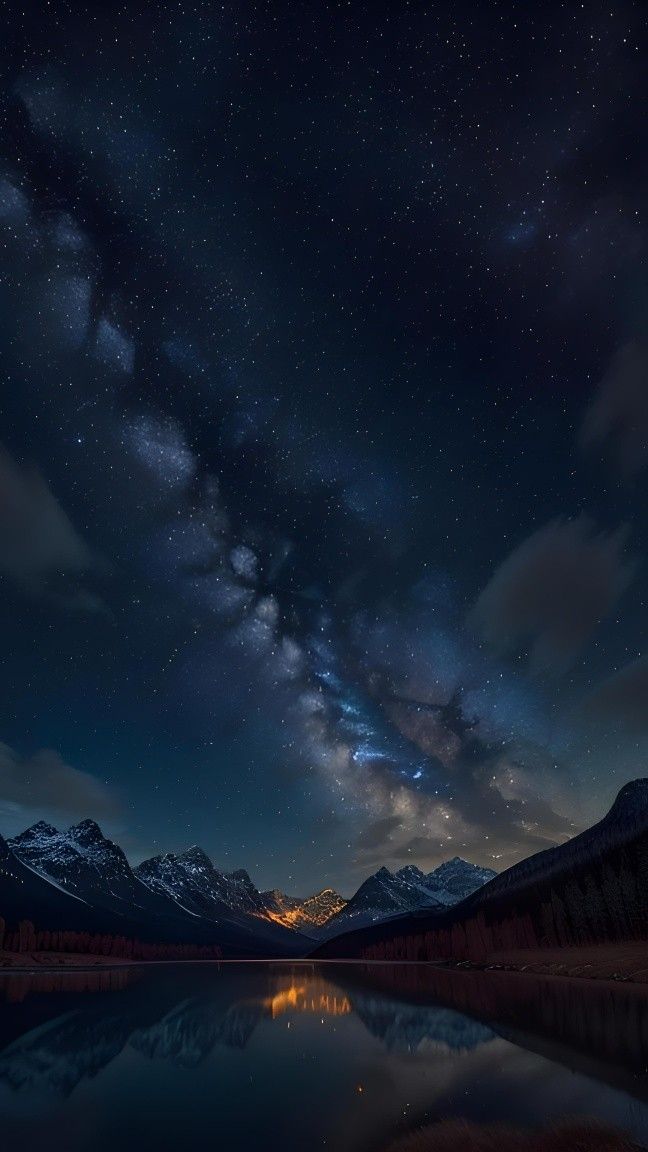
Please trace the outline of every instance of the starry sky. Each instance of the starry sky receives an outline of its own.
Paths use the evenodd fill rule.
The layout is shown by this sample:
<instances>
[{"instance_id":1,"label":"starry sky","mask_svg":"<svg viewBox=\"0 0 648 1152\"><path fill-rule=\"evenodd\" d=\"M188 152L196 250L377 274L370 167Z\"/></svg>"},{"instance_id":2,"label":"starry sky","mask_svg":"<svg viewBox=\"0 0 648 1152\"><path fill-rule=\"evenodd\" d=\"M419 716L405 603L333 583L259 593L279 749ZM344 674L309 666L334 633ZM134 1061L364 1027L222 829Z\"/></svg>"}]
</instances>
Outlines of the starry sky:
<instances>
[{"instance_id":1,"label":"starry sky","mask_svg":"<svg viewBox=\"0 0 648 1152\"><path fill-rule=\"evenodd\" d=\"M648 606L645 595L648 452L646 8L641 4L397 3L163 3L87 4L51 2L38 17L3 4L7 33L0 73L0 829L7 836L42 816L61 826L91 815L137 860L198 842L222 868L247 867L256 883L302 894L331 883L347 894L378 865L429 868L455 854L498 868L571 835L604 813L622 783L646 772L648 745Z\"/></svg>"}]
</instances>

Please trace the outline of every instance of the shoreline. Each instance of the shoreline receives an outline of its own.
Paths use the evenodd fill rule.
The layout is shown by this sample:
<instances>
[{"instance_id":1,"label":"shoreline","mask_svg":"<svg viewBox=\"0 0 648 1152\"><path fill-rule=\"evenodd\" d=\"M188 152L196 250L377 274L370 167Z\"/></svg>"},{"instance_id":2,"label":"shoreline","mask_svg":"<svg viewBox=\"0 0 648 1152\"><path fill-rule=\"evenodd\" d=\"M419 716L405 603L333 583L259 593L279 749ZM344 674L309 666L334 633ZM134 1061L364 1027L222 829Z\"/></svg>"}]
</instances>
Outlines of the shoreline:
<instances>
[{"instance_id":1,"label":"shoreline","mask_svg":"<svg viewBox=\"0 0 648 1152\"><path fill-rule=\"evenodd\" d=\"M648 941L634 941L622 944L586 945L578 947L496 952L479 961L370 961L363 958L346 959L295 957L164 960L133 960L73 953L30 953L27 961L24 953L0 952L0 976L113 971L185 965L214 966L237 964L261 964L331 966L408 967L435 968L459 973L463 971L504 972L581 980L648 985Z\"/></svg>"},{"instance_id":2,"label":"shoreline","mask_svg":"<svg viewBox=\"0 0 648 1152\"><path fill-rule=\"evenodd\" d=\"M628 942L621 944L586 945L575 947L504 951L491 953L484 961L463 961L456 963L449 961L443 966L456 971L491 971L527 973L539 976L557 976L570 979L627 983L642 985L648 984L648 940Z\"/></svg>"}]
</instances>

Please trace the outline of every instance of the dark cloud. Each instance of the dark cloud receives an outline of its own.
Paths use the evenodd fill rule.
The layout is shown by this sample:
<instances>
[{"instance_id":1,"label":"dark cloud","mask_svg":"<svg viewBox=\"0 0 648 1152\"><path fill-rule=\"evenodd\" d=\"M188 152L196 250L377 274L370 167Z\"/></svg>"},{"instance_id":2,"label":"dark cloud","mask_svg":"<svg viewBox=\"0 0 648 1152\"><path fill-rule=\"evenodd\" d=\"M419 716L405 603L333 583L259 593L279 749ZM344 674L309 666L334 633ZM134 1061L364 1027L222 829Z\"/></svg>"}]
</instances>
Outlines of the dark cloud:
<instances>
[{"instance_id":1,"label":"dark cloud","mask_svg":"<svg viewBox=\"0 0 648 1152\"><path fill-rule=\"evenodd\" d=\"M415 860L421 867L424 863L437 860L439 855L439 844L429 837L414 836L396 849L393 855L398 860Z\"/></svg>"},{"instance_id":2,"label":"dark cloud","mask_svg":"<svg viewBox=\"0 0 648 1152\"><path fill-rule=\"evenodd\" d=\"M115 817L118 811L118 803L112 790L104 783L91 774L68 765L55 750L42 749L30 756L21 756L6 744L0 743L0 807L3 817L3 832L9 835L21 830L33 818L72 820L88 817L99 819Z\"/></svg>"},{"instance_id":3,"label":"dark cloud","mask_svg":"<svg viewBox=\"0 0 648 1152\"><path fill-rule=\"evenodd\" d=\"M584 418L580 434L580 444L587 452L599 447L610 457L621 474L627 478L639 472L648 465L648 345L642 340L630 340L619 348L599 385Z\"/></svg>"},{"instance_id":4,"label":"dark cloud","mask_svg":"<svg viewBox=\"0 0 648 1152\"><path fill-rule=\"evenodd\" d=\"M628 534L624 527L614 532L598 532L588 519L581 517L574 520L556 519L532 535L506 558L479 597L471 615L471 622L486 641L502 653L528 652L531 668L536 671L564 672L574 663L601 619L607 615L632 578L635 565L623 554Z\"/></svg>"},{"instance_id":5,"label":"dark cloud","mask_svg":"<svg viewBox=\"0 0 648 1152\"><path fill-rule=\"evenodd\" d=\"M77 585L80 576L98 566L98 562L73 525L44 478L35 468L20 466L5 449L0 448L0 575L7 577L22 590L34 595L50 595L61 604L82 610L96 611L100 601L96 596L76 586L70 589L61 585L70 578Z\"/></svg>"},{"instance_id":6,"label":"dark cloud","mask_svg":"<svg viewBox=\"0 0 648 1152\"><path fill-rule=\"evenodd\" d=\"M648 734L648 658L642 657L630 663L605 680L592 691L585 703L584 710L587 718L607 727L622 726L635 733Z\"/></svg>"},{"instance_id":7,"label":"dark cloud","mask_svg":"<svg viewBox=\"0 0 648 1152\"><path fill-rule=\"evenodd\" d=\"M358 837L356 843L357 848L361 850L373 850L386 847L392 840L392 834L400 828L403 822L399 816L389 816L375 821L368 825Z\"/></svg>"}]
</instances>

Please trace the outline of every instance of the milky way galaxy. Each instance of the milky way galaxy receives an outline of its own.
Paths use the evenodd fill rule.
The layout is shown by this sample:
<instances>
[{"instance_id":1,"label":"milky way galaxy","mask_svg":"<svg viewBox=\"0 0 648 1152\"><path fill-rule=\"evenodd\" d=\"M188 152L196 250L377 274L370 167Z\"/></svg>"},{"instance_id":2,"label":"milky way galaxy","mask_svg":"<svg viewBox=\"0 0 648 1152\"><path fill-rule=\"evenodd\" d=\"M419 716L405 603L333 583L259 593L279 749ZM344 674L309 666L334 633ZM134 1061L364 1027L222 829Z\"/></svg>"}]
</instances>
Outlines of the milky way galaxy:
<instances>
[{"instance_id":1,"label":"milky way galaxy","mask_svg":"<svg viewBox=\"0 0 648 1152\"><path fill-rule=\"evenodd\" d=\"M455 853L496 869L567 837L601 814L624 781L644 773L648 748L648 606L644 592L648 439L646 240L645 10L638 4L521 8L517 5L256 4L163 4L153 25L146 4L49 5L37 28L25 13L12 20L0 92L0 342L3 370L0 433L0 609L1 617L0 831L9 836L34 819L97 818L137 859L199 843L221 867L245 866L258 884L302 892L328 884L348 891L375 867L413 862L428 870Z\"/></svg>"}]
</instances>

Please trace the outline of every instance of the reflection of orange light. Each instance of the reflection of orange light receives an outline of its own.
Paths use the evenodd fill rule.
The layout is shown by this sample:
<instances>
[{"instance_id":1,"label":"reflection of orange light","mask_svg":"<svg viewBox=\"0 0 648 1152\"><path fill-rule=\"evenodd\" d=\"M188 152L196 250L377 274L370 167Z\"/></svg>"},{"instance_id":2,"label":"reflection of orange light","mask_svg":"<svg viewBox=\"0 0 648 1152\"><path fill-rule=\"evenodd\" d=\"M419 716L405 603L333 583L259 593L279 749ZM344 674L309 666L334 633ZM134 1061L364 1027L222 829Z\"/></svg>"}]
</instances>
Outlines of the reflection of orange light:
<instances>
[{"instance_id":1,"label":"reflection of orange light","mask_svg":"<svg viewBox=\"0 0 648 1152\"><path fill-rule=\"evenodd\" d=\"M305 987L299 988L293 985L289 988L278 993L264 1002L265 1006L270 1008L273 1019L292 1008L298 1008L298 997L303 997L305 993Z\"/></svg>"},{"instance_id":2,"label":"reflection of orange light","mask_svg":"<svg viewBox=\"0 0 648 1152\"><path fill-rule=\"evenodd\" d=\"M277 1017L290 1010L300 1013L315 1013L328 1016L338 1016L350 1014L352 1010L351 1004L347 997L328 990L318 992L305 986L292 985L278 992L273 996L264 1001L264 1007L269 1009L273 1018Z\"/></svg>"}]
</instances>

